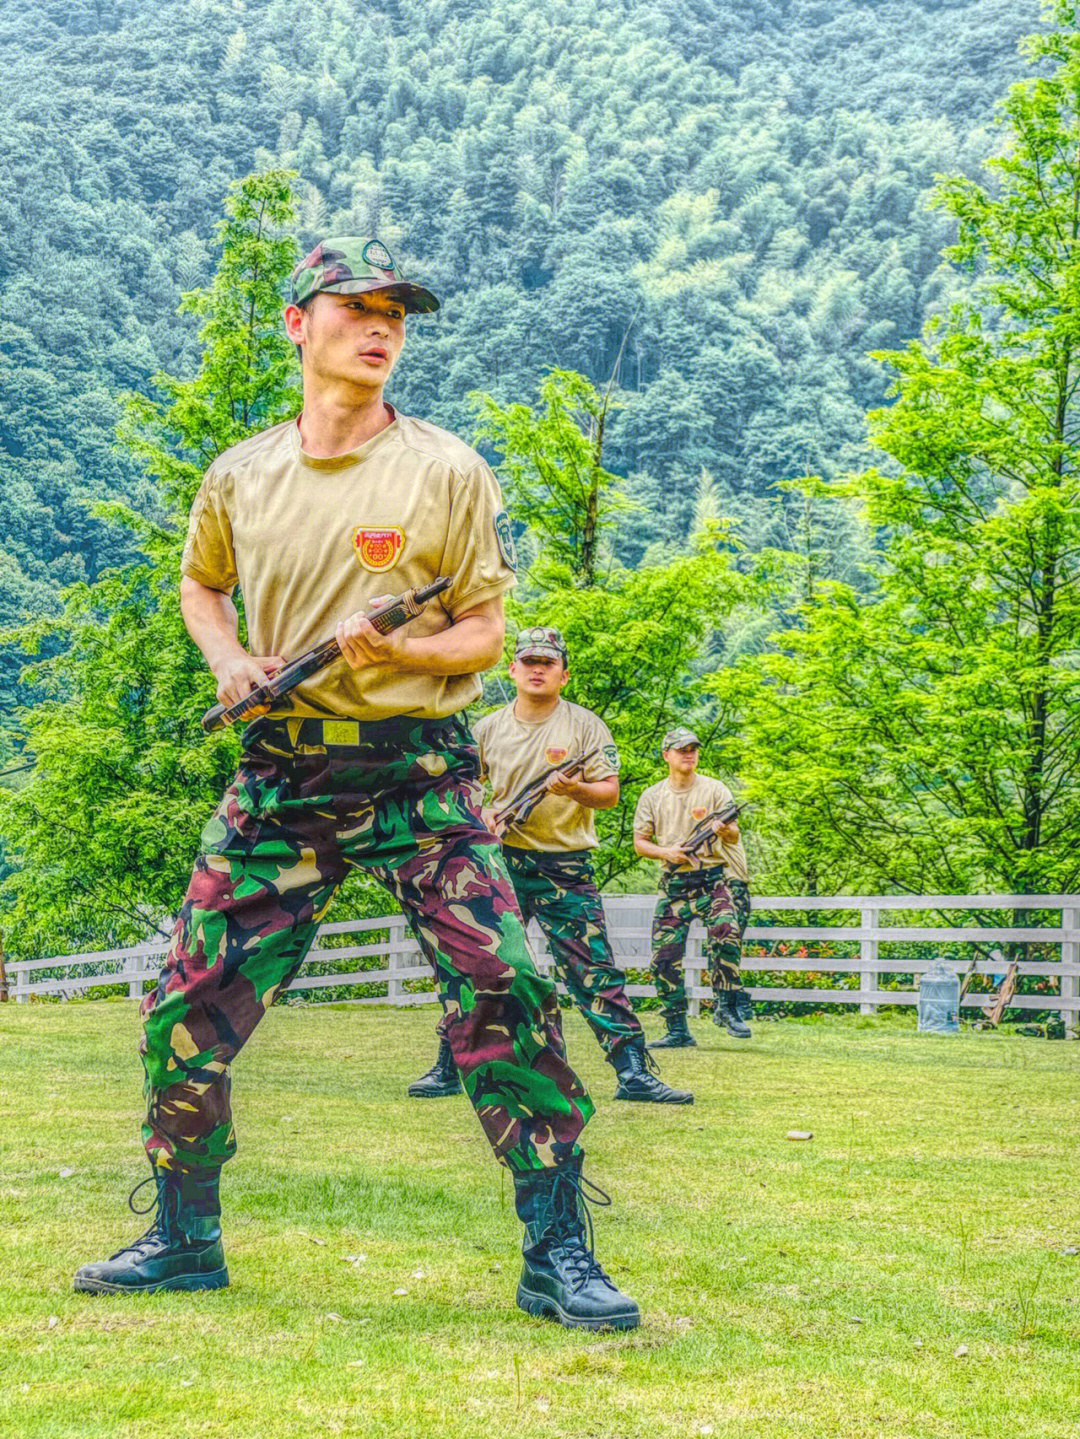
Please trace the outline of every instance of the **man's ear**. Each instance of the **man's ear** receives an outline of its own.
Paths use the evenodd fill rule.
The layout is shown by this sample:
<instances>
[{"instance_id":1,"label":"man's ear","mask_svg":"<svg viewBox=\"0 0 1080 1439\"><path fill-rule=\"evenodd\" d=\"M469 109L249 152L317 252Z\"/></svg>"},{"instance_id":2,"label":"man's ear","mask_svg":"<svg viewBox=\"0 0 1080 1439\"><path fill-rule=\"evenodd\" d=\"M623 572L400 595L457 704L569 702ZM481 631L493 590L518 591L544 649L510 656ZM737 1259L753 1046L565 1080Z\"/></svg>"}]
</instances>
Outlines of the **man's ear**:
<instances>
[{"instance_id":1,"label":"man's ear","mask_svg":"<svg viewBox=\"0 0 1080 1439\"><path fill-rule=\"evenodd\" d=\"M284 309L283 318L288 339L295 345L299 345L303 339L303 323L304 311L299 305L289 303Z\"/></svg>"}]
</instances>

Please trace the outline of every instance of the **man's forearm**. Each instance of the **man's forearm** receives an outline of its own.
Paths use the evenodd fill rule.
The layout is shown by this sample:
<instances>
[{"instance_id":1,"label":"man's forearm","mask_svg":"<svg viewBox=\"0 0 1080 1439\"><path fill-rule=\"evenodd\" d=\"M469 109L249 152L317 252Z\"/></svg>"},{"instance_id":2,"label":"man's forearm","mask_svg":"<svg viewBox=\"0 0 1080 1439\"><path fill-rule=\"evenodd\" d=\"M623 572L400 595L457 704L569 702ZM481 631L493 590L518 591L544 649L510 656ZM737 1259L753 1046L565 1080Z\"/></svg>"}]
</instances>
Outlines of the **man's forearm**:
<instances>
[{"instance_id":1,"label":"man's forearm","mask_svg":"<svg viewBox=\"0 0 1080 1439\"><path fill-rule=\"evenodd\" d=\"M185 577L180 588L181 612L188 633L203 655L209 668L215 673L222 661L245 653L238 639L238 613L230 596Z\"/></svg>"},{"instance_id":2,"label":"man's forearm","mask_svg":"<svg viewBox=\"0 0 1080 1439\"><path fill-rule=\"evenodd\" d=\"M665 861L666 853L664 849L642 835L634 834L634 849L640 856L654 860Z\"/></svg>"},{"instance_id":3,"label":"man's forearm","mask_svg":"<svg viewBox=\"0 0 1080 1439\"><path fill-rule=\"evenodd\" d=\"M431 636L419 637L408 636L402 642L394 668L410 673L444 676L481 673L496 665L503 654L503 626L489 616L463 616L447 629Z\"/></svg>"},{"instance_id":4,"label":"man's forearm","mask_svg":"<svg viewBox=\"0 0 1080 1439\"><path fill-rule=\"evenodd\" d=\"M562 793L582 806L596 810L606 810L616 806L619 799L619 786L616 777L609 777L602 780L590 782L576 779Z\"/></svg>"}]
</instances>

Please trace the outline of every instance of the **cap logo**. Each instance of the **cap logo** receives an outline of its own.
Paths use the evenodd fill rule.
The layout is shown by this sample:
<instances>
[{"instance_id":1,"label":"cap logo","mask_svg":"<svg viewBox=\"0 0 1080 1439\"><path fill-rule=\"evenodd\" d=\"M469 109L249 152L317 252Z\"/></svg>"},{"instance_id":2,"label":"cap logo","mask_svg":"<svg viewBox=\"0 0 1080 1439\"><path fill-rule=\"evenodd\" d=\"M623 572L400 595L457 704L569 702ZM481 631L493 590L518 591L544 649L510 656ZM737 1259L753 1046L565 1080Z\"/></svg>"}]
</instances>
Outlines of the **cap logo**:
<instances>
[{"instance_id":1,"label":"cap logo","mask_svg":"<svg viewBox=\"0 0 1080 1439\"><path fill-rule=\"evenodd\" d=\"M559 764L566 759L568 752L567 747L547 747L545 750L545 757L551 765L555 765Z\"/></svg>"},{"instance_id":2,"label":"cap logo","mask_svg":"<svg viewBox=\"0 0 1080 1439\"><path fill-rule=\"evenodd\" d=\"M363 262L374 268L390 271L395 271L395 262L386 247L379 240L371 240L364 246L361 256Z\"/></svg>"},{"instance_id":3,"label":"cap logo","mask_svg":"<svg viewBox=\"0 0 1080 1439\"><path fill-rule=\"evenodd\" d=\"M353 545L358 560L365 569L372 572L388 571L396 563L404 542L404 531L398 526L380 528L357 527L353 532Z\"/></svg>"}]
</instances>

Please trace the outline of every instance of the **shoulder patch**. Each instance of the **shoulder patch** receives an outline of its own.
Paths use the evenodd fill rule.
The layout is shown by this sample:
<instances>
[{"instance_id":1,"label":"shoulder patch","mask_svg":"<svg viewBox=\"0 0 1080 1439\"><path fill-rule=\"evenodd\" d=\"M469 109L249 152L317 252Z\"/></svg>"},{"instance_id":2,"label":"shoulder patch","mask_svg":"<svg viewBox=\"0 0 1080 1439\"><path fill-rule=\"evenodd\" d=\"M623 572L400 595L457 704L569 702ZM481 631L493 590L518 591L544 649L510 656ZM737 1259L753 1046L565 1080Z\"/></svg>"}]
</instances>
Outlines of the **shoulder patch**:
<instances>
[{"instance_id":1,"label":"shoulder patch","mask_svg":"<svg viewBox=\"0 0 1080 1439\"><path fill-rule=\"evenodd\" d=\"M616 773L620 770L621 766L620 756L614 743L603 746L602 754L604 759Z\"/></svg>"},{"instance_id":2,"label":"shoulder patch","mask_svg":"<svg viewBox=\"0 0 1080 1439\"><path fill-rule=\"evenodd\" d=\"M517 565L516 551L508 512L504 509L498 512L494 519L494 528L499 551L504 561L509 568L516 571Z\"/></svg>"}]
</instances>

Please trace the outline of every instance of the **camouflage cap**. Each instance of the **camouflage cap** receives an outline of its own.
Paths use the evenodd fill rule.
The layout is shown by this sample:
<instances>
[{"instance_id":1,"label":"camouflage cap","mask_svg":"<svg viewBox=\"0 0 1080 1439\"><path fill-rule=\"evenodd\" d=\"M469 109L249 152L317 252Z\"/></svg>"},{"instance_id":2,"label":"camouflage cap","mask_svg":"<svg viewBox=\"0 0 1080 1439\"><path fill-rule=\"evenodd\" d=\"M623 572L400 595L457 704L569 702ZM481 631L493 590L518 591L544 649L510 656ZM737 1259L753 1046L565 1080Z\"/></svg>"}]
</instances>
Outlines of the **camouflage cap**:
<instances>
[{"instance_id":1,"label":"camouflage cap","mask_svg":"<svg viewBox=\"0 0 1080 1439\"><path fill-rule=\"evenodd\" d=\"M532 627L520 631L516 638L514 657L516 659L532 656L539 656L561 660L565 666L569 660L566 644L560 631L553 627Z\"/></svg>"},{"instance_id":2,"label":"camouflage cap","mask_svg":"<svg viewBox=\"0 0 1080 1439\"><path fill-rule=\"evenodd\" d=\"M357 294L380 291L401 301L407 313L430 313L439 309L439 300L423 287L405 280L388 248L377 239L361 237L336 237L323 240L296 266L291 277L291 300L293 304L302 304L321 291L342 294Z\"/></svg>"},{"instance_id":3,"label":"camouflage cap","mask_svg":"<svg viewBox=\"0 0 1080 1439\"><path fill-rule=\"evenodd\" d=\"M662 752L672 749L685 749L693 746L700 747L700 738L691 730L684 727L675 727L665 733L661 747Z\"/></svg>"}]
</instances>

